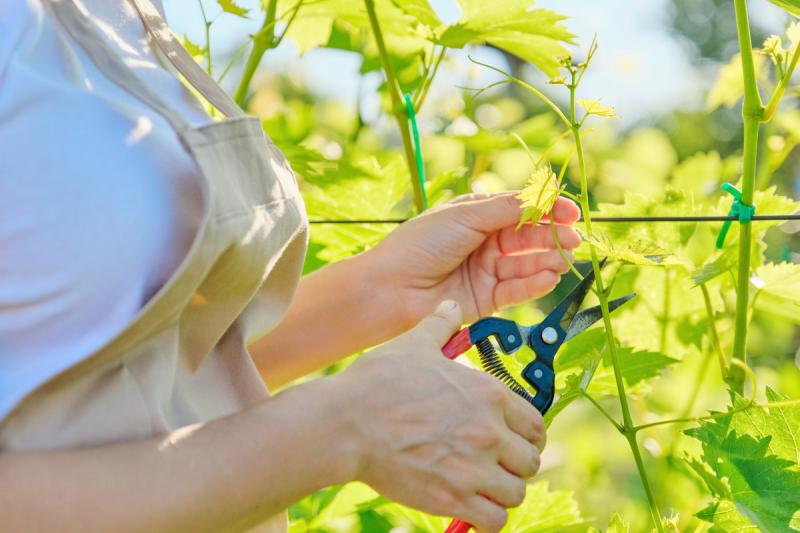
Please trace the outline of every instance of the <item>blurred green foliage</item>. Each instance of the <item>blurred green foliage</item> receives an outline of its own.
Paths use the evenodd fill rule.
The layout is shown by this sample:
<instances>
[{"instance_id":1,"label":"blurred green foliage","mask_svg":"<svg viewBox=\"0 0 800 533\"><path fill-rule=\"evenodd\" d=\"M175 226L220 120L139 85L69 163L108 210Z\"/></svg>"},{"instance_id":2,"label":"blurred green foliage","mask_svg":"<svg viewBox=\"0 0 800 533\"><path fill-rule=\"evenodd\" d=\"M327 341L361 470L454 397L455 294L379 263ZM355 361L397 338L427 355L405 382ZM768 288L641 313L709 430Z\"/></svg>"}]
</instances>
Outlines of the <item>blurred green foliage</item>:
<instances>
[{"instance_id":1,"label":"blurred green foliage","mask_svg":"<svg viewBox=\"0 0 800 533\"><path fill-rule=\"evenodd\" d=\"M720 370L733 342L737 226L733 226L723 249L713 247L721 223L597 224L592 243L613 260L606 277L614 296L636 291L638 298L613 315L622 368L647 469L668 530L695 531L800 531L799 407L753 408L744 397L730 396ZM559 14L530 8L530 0L499 2L460 0L463 15L454 25L444 24L425 0L379 0L376 4L392 67L402 90L413 92L421 123L430 203L436 204L468 192L492 192L523 187L536 170L535 162L545 154L554 169L567 165L563 184L569 193L579 193L578 168L567 136L554 114L520 87L509 83L482 93L456 88L427 93L436 72L467 72L478 67L447 53L450 49L490 47L505 53L507 69L524 78L523 62L531 62L549 77L557 76L557 56L568 53L572 38ZM726 214L731 201L718 190L722 182L738 182L741 162L741 74L736 57L736 32L731 3L725 0L674 0L671 25L694 48L698 62L721 61L703 111L668 109L649 123L623 128L612 120L593 123L584 138L591 205L596 214L623 216ZM556 359L559 399L547 416L550 434L541 475L530 486L525 504L511 512L508 531L648 531L651 526L643 491L625 440L586 398L590 396L610 417L619 418L617 391L602 329L593 329L569 342ZM299 176L311 220L405 218L414 213L408 169L397 131L384 117L365 120L360 104L318 98L300 78L266 73L248 94L248 111L262 117L266 132L285 153ZM761 401L777 402L800 397L800 376L795 361L800 335L800 268L798 264L798 223L758 222L754 224L750 353ZM290 508L291 532L442 531L447 521L388 502L362 483L322 490ZM361 58L360 77L381 69L379 53L360 0L317 0L298 7L296 0L279 1L276 23L301 52L327 46ZM797 212L799 113L789 102L763 130L756 202L759 215ZM393 229L392 223L351 225L313 224L306 273L369 248ZM515 319L533 323L575 280L567 276L552 296L504 312ZM762 86L774 86L776 66L763 54L759 58ZM700 416L717 409L716 418L660 425L659 420ZM393 112L386 82L378 88L383 112ZM508 363L516 373L533 355L525 352ZM754 27L757 46L766 35ZM225 11L236 12L236 3L225 2ZM194 45L199 59L207 47ZM588 257L585 244L577 256Z\"/></svg>"}]
</instances>

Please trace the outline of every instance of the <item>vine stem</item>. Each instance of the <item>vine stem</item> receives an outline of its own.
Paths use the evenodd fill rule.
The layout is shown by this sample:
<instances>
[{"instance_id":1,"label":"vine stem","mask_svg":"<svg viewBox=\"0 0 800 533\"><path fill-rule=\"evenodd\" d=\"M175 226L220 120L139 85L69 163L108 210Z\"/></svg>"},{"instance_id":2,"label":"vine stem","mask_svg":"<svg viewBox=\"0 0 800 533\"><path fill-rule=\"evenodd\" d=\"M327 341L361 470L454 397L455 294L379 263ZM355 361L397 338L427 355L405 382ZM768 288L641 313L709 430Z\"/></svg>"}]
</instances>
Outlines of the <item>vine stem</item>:
<instances>
[{"instance_id":1,"label":"vine stem","mask_svg":"<svg viewBox=\"0 0 800 533\"><path fill-rule=\"evenodd\" d=\"M738 36L740 47L744 87L744 98L742 112L744 127L743 161L742 172L742 202L747 205L752 205L756 174L759 128L764 112L757 84L748 17L746 0L733 0L734 4ZM733 351L733 359L746 364L746 344L748 325L750 262L752 242L752 231L751 224L739 224L740 229L735 328ZM744 385L744 374L741 367L731 368L728 377L732 389L738 393L742 393Z\"/></svg>"},{"instance_id":2,"label":"vine stem","mask_svg":"<svg viewBox=\"0 0 800 533\"><path fill-rule=\"evenodd\" d=\"M786 71L782 76L780 81L769 99L764 112L762 121L766 122L771 120L782 97L800 58L800 44L795 49L789 65Z\"/></svg>"},{"instance_id":3,"label":"vine stem","mask_svg":"<svg viewBox=\"0 0 800 533\"><path fill-rule=\"evenodd\" d=\"M709 292L707 286L704 284L699 284L702 292L709 325L709 332L710 340L717 357L720 367L721 376L724 378L727 372L727 364L726 359L719 337L716 326L714 312Z\"/></svg>"},{"instance_id":4,"label":"vine stem","mask_svg":"<svg viewBox=\"0 0 800 533\"><path fill-rule=\"evenodd\" d=\"M418 212L422 212L424 207L422 189L420 183L418 170L416 166L416 159L412 143L404 104L402 100L401 90L393 70L385 44L379 22L376 13L374 0L364 0L365 7L367 12L373 34L376 42L387 83L392 105L392 113L396 120L400 132L405 155L410 174L414 197L414 203Z\"/></svg>"},{"instance_id":5,"label":"vine stem","mask_svg":"<svg viewBox=\"0 0 800 533\"><path fill-rule=\"evenodd\" d=\"M253 36L253 45L251 52L245 65L244 71L234 95L234 99L240 107L244 107L252 79L258 67L265 52L272 47L275 40L275 27L277 11L277 0L269 0L266 8L265 17L261 27L257 33Z\"/></svg>"},{"instance_id":6,"label":"vine stem","mask_svg":"<svg viewBox=\"0 0 800 533\"><path fill-rule=\"evenodd\" d=\"M611 359L623 417L622 432L630 446L635 462L647 499L652 519L658 533L664 533L664 527L661 520L661 515L648 478L634 428L627 397L610 316L608 301L608 295L605 289L596 249L592 242L592 228L590 212L588 189L588 181L580 131L580 123L576 120L575 107L576 77L574 68L571 72L570 95L570 128L572 132L579 166L581 189L581 206L584 216L584 225L589 243L590 255L595 277L596 292L600 303L607 343Z\"/></svg>"},{"instance_id":7,"label":"vine stem","mask_svg":"<svg viewBox=\"0 0 800 533\"><path fill-rule=\"evenodd\" d=\"M800 405L800 400L784 400L786 401L773 402L761 404L752 401L743 406L727 411L704 416L670 419L662 420L640 425L633 428L634 433L645 429L663 425L685 423L697 422L716 419L746 411L753 408L772 408L791 407Z\"/></svg>"}]
</instances>

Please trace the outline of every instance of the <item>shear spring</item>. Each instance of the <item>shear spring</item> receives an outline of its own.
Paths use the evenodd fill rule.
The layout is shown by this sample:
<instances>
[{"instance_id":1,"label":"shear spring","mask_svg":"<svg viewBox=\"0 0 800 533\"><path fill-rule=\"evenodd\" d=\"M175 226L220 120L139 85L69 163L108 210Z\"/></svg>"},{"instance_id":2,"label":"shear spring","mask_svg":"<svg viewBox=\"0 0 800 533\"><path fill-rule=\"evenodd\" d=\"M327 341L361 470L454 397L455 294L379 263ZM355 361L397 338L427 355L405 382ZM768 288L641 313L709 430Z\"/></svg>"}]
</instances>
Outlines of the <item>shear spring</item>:
<instances>
[{"instance_id":1,"label":"shear spring","mask_svg":"<svg viewBox=\"0 0 800 533\"><path fill-rule=\"evenodd\" d=\"M511 390L533 405L534 398L508 371L496 351L494 347L488 339L483 339L475 342L481 363L485 371L497 378L507 386Z\"/></svg>"}]
</instances>

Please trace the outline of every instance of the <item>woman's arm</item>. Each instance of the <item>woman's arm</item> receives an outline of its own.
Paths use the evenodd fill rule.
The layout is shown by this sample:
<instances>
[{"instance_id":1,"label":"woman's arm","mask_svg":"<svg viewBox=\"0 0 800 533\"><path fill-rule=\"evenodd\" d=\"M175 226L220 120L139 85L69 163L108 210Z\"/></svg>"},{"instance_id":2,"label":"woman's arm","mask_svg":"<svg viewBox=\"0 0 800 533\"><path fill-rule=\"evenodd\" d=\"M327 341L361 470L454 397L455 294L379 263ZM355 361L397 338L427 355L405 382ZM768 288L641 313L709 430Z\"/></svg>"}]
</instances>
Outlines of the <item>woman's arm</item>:
<instances>
[{"instance_id":1,"label":"woman's arm","mask_svg":"<svg viewBox=\"0 0 800 533\"><path fill-rule=\"evenodd\" d=\"M356 457L343 427L343 398L334 380L321 380L289 390L247 411L209 423L186 427L160 438L97 447L61 451L0 453L0 529L10 532L47 531L221 531L232 525L243 526L249 522L258 523L319 488L352 479L356 466Z\"/></svg>"},{"instance_id":2,"label":"woman's arm","mask_svg":"<svg viewBox=\"0 0 800 533\"><path fill-rule=\"evenodd\" d=\"M461 312L452 301L412 330L362 359L341 374L294 387L244 412L208 423L187 427L160 438L76 450L0 453L0 528L4 532L55 531L148 531L238 531L256 524L320 487L359 479L387 497L434 514L452 514L478 526L480 531L498 531L505 521L505 507L519 505L525 495L524 479L538 471L539 451L544 444L544 426L538 412L494 378L443 358L438 347L456 330Z\"/></svg>"},{"instance_id":3,"label":"woman's arm","mask_svg":"<svg viewBox=\"0 0 800 533\"><path fill-rule=\"evenodd\" d=\"M376 345L405 331L408 327L401 312L400 295L396 288L382 283L379 272L374 269L368 254L361 254L346 260L328 265L303 278L286 316L274 330L249 346L255 362L267 384L274 388L333 363L345 356Z\"/></svg>"},{"instance_id":4,"label":"woman's arm","mask_svg":"<svg viewBox=\"0 0 800 533\"><path fill-rule=\"evenodd\" d=\"M376 247L353 258L327 266L304 278L284 320L271 332L251 345L251 353L267 383L274 387L328 365L347 355L380 343L408 329L433 310L437 303L445 299L454 299L463 307L467 322L490 314L500 308L542 296L551 291L568 267L556 247L550 226L527 225L517 229L521 206L512 193L489 196L475 196L437 207L401 225ZM553 209L559 240L566 253L580 243L579 235L569 226L578 219L579 210L573 202L561 197Z\"/></svg>"}]
</instances>

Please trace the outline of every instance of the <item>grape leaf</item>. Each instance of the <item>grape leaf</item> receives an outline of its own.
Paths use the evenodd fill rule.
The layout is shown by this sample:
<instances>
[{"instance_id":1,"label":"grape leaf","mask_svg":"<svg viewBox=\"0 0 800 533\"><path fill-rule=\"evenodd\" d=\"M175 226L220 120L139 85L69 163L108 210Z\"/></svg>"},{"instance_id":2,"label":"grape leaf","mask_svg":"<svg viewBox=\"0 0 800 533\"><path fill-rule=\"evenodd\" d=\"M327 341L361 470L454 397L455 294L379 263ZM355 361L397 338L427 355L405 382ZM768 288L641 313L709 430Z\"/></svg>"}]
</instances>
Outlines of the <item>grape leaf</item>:
<instances>
[{"instance_id":1,"label":"grape leaf","mask_svg":"<svg viewBox=\"0 0 800 533\"><path fill-rule=\"evenodd\" d=\"M800 0L768 0L773 4L785 10L791 14L800 17Z\"/></svg>"},{"instance_id":2,"label":"grape leaf","mask_svg":"<svg viewBox=\"0 0 800 533\"><path fill-rule=\"evenodd\" d=\"M336 166L311 179L307 179L302 190L309 218L336 220L347 219L382 219L394 216L405 216L406 212L394 209L406 197L409 190L406 167L401 156L397 155L382 167L375 158L364 158L353 161L343 160ZM311 231L310 242L321 245L323 249L317 253L317 258L330 262L351 256L375 245L394 227L390 224L315 224Z\"/></svg>"},{"instance_id":3,"label":"grape leaf","mask_svg":"<svg viewBox=\"0 0 800 533\"><path fill-rule=\"evenodd\" d=\"M619 513L615 513L609 522L608 526L605 533L630 533L630 523L624 520ZM599 529L592 527L586 533L602 533Z\"/></svg>"},{"instance_id":4,"label":"grape leaf","mask_svg":"<svg viewBox=\"0 0 800 533\"><path fill-rule=\"evenodd\" d=\"M532 173L526 185L516 197L522 201L522 206L523 210L517 228L521 227L525 222L538 222L545 214L550 212L558 197L559 193L556 176L549 164L542 164L536 169Z\"/></svg>"},{"instance_id":5,"label":"grape leaf","mask_svg":"<svg viewBox=\"0 0 800 533\"><path fill-rule=\"evenodd\" d=\"M577 102L586 111L587 115L595 115L600 117L611 118L616 116L613 107L602 105L597 99L578 99Z\"/></svg>"},{"instance_id":6,"label":"grape leaf","mask_svg":"<svg viewBox=\"0 0 800 533\"><path fill-rule=\"evenodd\" d=\"M192 41L184 34L181 40L182 45L191 56L196 59L204 55L204 49Z\"/></svg>"},{"instance_id":7,"label":"grape leaf","mask_svg":"<svg viewBox=\"0 0 800 533\"><path fill-rule=\"evenodd\" d=\"M528 485L525 501L518 507L510 510L506 530L518 533L541 533L579 531L586 531L586 524L571 491L551 491L547 480Z\"/></svg>"},{"instance_id":8,"label":"grape leaf","mask_svg":"<svg viewBox=\"0 0 800 533\"><path fill-rule=\"evenodd\" d=\"M448 27L439 35L438 42L442 45L453 48L461 48L471 43L487 43L502 49L524 60L534 64L550 78L557 77L559 65L556 59L569 53L562 43L572 43L574 37L561 23L564 17L547 9L530 9L533 3L531 0L509 0L502 2L491 0L459 0L462 10L462 16L458 23Z\"/></svg>"},{"instance_id":9,"label":"grape leaf","mask_svg":"<svg viewBox=\"0 0 800 533\"><path fill-rule=\"evenodd\" d=\"M618 346L616 350L619 363L619 370L628 388L628 395L641 393L646 385L646 381L659 375L665 369L678 360L661 353L647 350L636 350L630 347ZM594 396L606 395L616 395L617 391L612 360L609 352L605 350L600 367L596 371L587 391Z\"/></svg>"},{"instance_id":10,"label":"grape leaf","mask_svg":"<svg viewBox=\"0 0 800 533\"><path fill-rule=\"evenodd\" d=\"M673 171L671 184L674 188L700 199L716 191L722 174L722 161L718 152L712 151L707 153L700 152L682 161Z\"/></svg>"},{"instance_id":11,"label":"grape leaf","mask_svg":"<svg viewBox=\"0 0 800 533\"><path fill-rule=\"evenodd\" d=\"M527 485L526 499L519 507L509 510L508 521L504 531L511 531L515 533L532 533L581 532L586 530L586 524L571 491L551 491L546 480ZM379 508L379 513L392 519L394 524L412 526L413 529L404 526L405 531L415 530L422 532L443 531L449 522L448 518L432 516L395 503L390 503Z\"/></svg>"},{"instance_id":12,"label":"grape leaf","mask_svg":"<svg viewBox=\"0 0 800 533\"><path fill-rule=\"evenodd\" d=\"M249 14L250 10L242 7L236 4L235 0L217 0L217 2L220 7L224 12L238 16L244 19Z\"/></svg>"},{"instance_id":13,"label":"grape leaf","mask_svg":"<svg viewBox=\"0 0 800 533\"><path fill-rule=\"evenodd\" d=\"M800 322L800 264L785 263L775 264L769 263L759 267L751 279L751 283L756 286L755 301L755 308L761 311L780 315L796 322Z\"/></svg>"},{"instance_id":14,"label":"grape leaf","mask_svg":"<svg viewBox=\"0 0 800 533\"><path fill-rule=\"evenodd\" d=\"M709 484L709 488L720 500L720 504L703 510L700 517L720 521L720 530L727 530L732 520L742 521L730 512L733 504L741 517L765 531L800 531L800 469L798 462L798 433L800 426L800 406L779 408L753 408L699 423L698 427L685 430L686 434L700 441L703 453L702 458L713 477L724 482ZM732 394L732 407L739 410L746 405L745 399ZM780 398L773 390L767 390L767 399L776 400Z\"/></svg>"},{"instance_id":15,"label":"grape leaf","mask_svg":"<svg viewBox=\"0 0 800 533\"><path fill-rule=\"evenodd\" d=\"M755 533L760 531L758 527L754 525L739 513L734 503L727 499L721 499L710 504L705 508L696 514L697 517L714 525L710 531L712 533L739 533L749 531Z\"/></svg>"},{"instance_id":16,"label":"grape leaf","mask_svg":"<svg viewBox=\"0 0 800 533\"><path fill-rule=\"evenodd\" d=\"M427 0L392 0L393 4L404 12L413 16L423 24L432 29L438 28L443 24L436 13L430 5Z\"/></svg>"},{"instance_id":17,"label":"grape leaf","mask_svg":"<svg viewBox=\"0 0 800 533\"><path fill-rule=\"evenodd\" d=\"M642 266L657 266L682 264L676 258L658 244L643 238L624 243L615 243L606 235L595 230L590 237L581 233L584 242L592 245L599 251L600 255L604 256L613 261ZM575 257L584 258L588 256L588 248L582 245Z\"/></svg>"},{"instance_id":18,"label":"grape leaf","mask_svg":"<svg viewBox=\"0 0 800 533\"><path fill-rule=\"evenodd\" d=\"M744 86L741 62L741 56L737 53L732 58L730 62L722 66L715 82L708 94L706 100L706 104L709 110L713 110L721 106L732 107L742 98L744 90ZM760 55L754 55L754 61L757 79L763 79L765 74L765 68L766 64L764 56Z\"/></svg>"},{"instance_id":19,"label":"grape leaf","mask_svg":"<svg viewBox=\"0 0 800 533\"><path fill-rule=\"evenodd\" d=\"M787 58L788 52L784 49L780 36L776 35L772 35L766 38L762 46L762 53L770 57L775 65L783 66Z\"/></svg>"}]
</instances>

